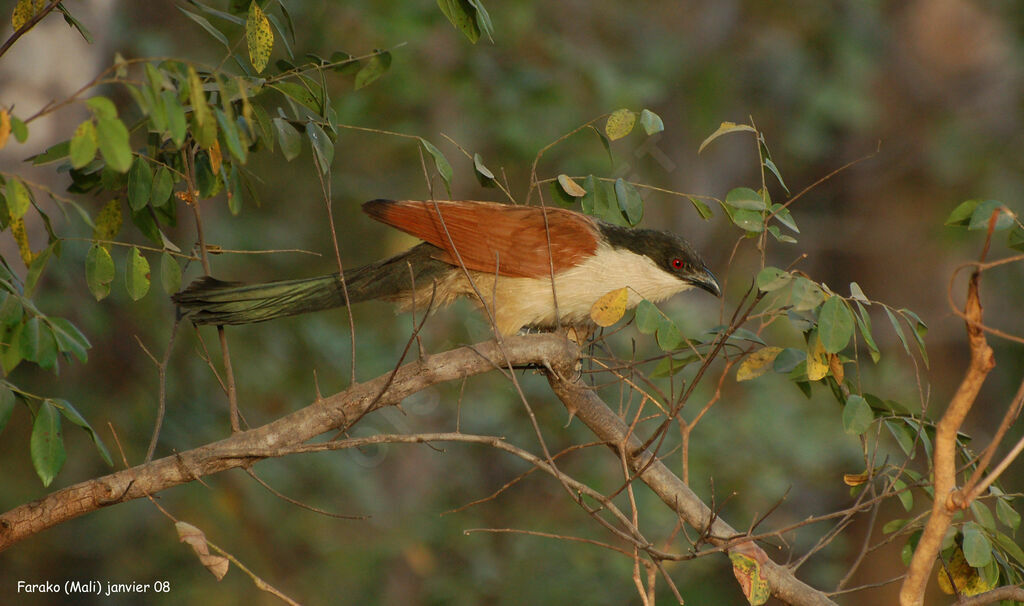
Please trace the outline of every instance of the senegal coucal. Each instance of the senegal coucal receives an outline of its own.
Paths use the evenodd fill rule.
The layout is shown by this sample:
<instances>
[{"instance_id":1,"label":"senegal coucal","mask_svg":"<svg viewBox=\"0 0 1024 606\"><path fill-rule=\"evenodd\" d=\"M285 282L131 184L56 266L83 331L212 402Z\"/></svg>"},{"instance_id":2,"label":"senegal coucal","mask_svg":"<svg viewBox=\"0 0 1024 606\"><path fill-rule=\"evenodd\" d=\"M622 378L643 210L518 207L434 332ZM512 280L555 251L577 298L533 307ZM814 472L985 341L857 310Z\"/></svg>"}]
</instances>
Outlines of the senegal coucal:
<instances>
[{"instance_id":1,"label":"senegal coucal","mask_svg":"<svg viewBox=\"0 0 1024 606\"><path fill-rule=\"evenodd\" d=\"M630 309L646 299L655 303L694 286L720 296L720 285L697 253L685 239L667 231L625 228L567 209L470 201L406 201L372 200L361 207L371 217L425 241L391 258L343 272L349 303L376 300L396 301L402 309L409 309L415 299L417 309L448 304L463 295L480 305L481 297L493 315L498 332L510 336L525 327L547 328L590 324L590 310L597 300L614 289L627 288ZM197 324L229 325L244 324L346 305L341 276L337 273L319 277L255 284L224 282L205 276L173 296L183 316Z\"/></svg>"}]
</instances>

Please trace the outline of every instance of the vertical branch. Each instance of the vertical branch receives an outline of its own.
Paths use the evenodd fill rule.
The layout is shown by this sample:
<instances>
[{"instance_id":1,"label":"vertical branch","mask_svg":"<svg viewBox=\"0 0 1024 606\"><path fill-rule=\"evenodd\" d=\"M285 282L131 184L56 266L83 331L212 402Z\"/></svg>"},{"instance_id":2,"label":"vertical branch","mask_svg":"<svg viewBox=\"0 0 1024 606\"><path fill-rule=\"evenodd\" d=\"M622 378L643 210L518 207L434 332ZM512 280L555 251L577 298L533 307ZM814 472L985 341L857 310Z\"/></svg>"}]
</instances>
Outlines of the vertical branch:
<instances>
[{"instance_id":1,"label":"vertical branch","mask_svg":"<svg viewBox=\"0 0 1024 606\"><path fill-rule=\"evenodd\" d=\"M934 484L934 498L931 514L915 551L900 591L900 606L918 606L923 604L925 589L943 538L950 524L953 515L960 507L953 497L956 489L956 441L957 433L974 402L985 379L995 364L992 350L985 338L982 326L983 315L978 290L980 271L976 269L970 277L965 312L971 359L966 374L942 417L937 424L933 460Z\"/></svg>"},{"instance_id":2,"label":"vertical branch","mask_svg":"<svg viewBox=\"0 0 1024 606\"><path fill-rule=\"evenodd\" d=\"M193 211L197 232L197 239L200 250L200 257L205 275L211 275L211 267L203 230L201 215L199 210L198 191L195 185L195 148L193 145L188 151L185 164L186 174L186 182L188 189L186 200ZM225 388L229 403L229 416L232 432L240 431L239 415L237 399L237 395L230 354L225 331L223 326L216 326L221 349L225 375Z\"/></svg>"}]
</instances>

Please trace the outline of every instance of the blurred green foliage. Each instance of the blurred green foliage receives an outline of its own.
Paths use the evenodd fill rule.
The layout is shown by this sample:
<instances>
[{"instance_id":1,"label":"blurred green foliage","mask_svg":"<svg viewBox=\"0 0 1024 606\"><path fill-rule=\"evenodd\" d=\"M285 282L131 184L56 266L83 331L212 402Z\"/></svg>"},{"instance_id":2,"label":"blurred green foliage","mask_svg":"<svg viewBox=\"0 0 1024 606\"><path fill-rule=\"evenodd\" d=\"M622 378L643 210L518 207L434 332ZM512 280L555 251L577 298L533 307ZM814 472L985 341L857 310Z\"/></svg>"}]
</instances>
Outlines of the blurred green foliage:
<instances>
[{"instance_id":1,"label":"blurred green foliage","mask_svg":"<svg viewBox=\"0 0 1024 606\"><path fill-rule=\"evenodd\" d=\"M997 4L846 2L486 3L493 34L475 18L478 40L432 3L287 3L291 19L267 5L277 43L269 62L360 56L378 62L326 78L330 111L338 122L368 130L340 129L330 148L331 192L342 260L357 265L402 248L410 241L360 217L357 203L374 198L425 198L424 158L435 196L444 193L431 145L451 163L451 194L458 198L501 199L477 181L473 154L521 201L537 150L588 120L618 107L650 107L666 128L647 149L625 142L607 153L595 135L584 131L544 155L540 172L616 177L724 199L738 185L761 188L757 148L742 137L724 139L697 156L698 145L723 119L743 123L752 115L773 144L773 158L795 192L852 159L875 155L821 184L801 201L801 249L812 253L799 269L834 284L861 283L874 299L917 310L932 328L929 404L942 407L964 364L961 327L945 306L946 266L976 254L979 242L936 231L956 204L967 198L1016 200L1024 165L1010 143L1022 135L1022 17ZM468 528L521 528L608 540L550 480L533 477L495 500L453 515L445 512L486 496L525 469L520 461L468 445L437 451L419 444L262 462L255 470L278 491L328 511L373 516L363 521L336 521L297 509L235 472L166 492L161 502L287 593L315 603L622 603L636 600L629 559L565 542L509 534L463 533ZM850 491L834 471L862 472L861 452L825 396L806 400L779 376L767 376L754 388L730 383L724 401L703 421L689 460L691 485L727 519L749 520L786 497L771 521L778 526L847 504ZM11 378L31 392L72 402L110 446L109 421L130 462L144 456L155 412L156 370L135 339L159 356L175 313L160 287L141 292L136 249L89 247L97 232L70 209L52 215L65 236L60 265L84 269L91 255L109 254L119 280L102 303L94 303L102 284L77 271L46 271L36 299L39 309L77 325L92 345L87 365L73 360L54 373L23 364ZM276 603L235 571L216 584L149 503L135 501L65 524L4 553L0 587L68 574L117 582L171 580L172 592L146 603ZM335 268L318 173L329 152L305 139L290 163L279 154L252 154L245 165L253 180L229 206L223 196L202 204L210 241L226 249L304 249L318 254L215 255L214 276L256 280L322 274ZM253 427L347 384L350 352L344 313L326 313L229 331L243 412ZM530 445L535 440L518 399L505 382L481 378L433 392L367 419L360 431L451 430L455 424ZM87 26L100 42L95 52L128 57L177 57L215 66L225 47L179 9L128 4ZM226 408L189 328L182 328L172 359L168 414L157 455L186 449L225 435ZM690 203L658 194L646 196L644 224L678 227L706 251L710 264L747 277L757 261L749 254L730 259L733 235L719 208L707 224ZM412 320L380 308L354 309L360 380L388 371L404 345ZM45 494L29 462L30 417L18 407L1 435L5 509ZM668 566L685 597L695 603L742 603L734 582L722 563L707 559ZM593 439L551 397L544 380L524 374L524 386L552 449ZM489 328L465 306L457 306L429 321L423 340L433 352L487 337ZM92 150L125 169L127 203L137 209L155 201L156 175L124 162L115 132ZM66 431L68 459L55 487L107 472L87 432ZM861 380L905 403L919 401L912 370L885 363L862 368ZM995 275L990 314L1019 335L1019 267ZM852 536L833 543L805 568L810 582L835 583L859 548ZM688 336L714 326L713 310L685 301L666 308ZM976 422L985 429L997 422L1015 377L994 376L984 395L1000 405ZM648 491L636 489L651 526L667 533L676 522ZM566 469L608 491L619 479L580 459ZM140 118L129 93L111 86L107 94L128 122ZM236 41L245 26L183 2ZM165 223L166 236L180 244L194 237L188 220ZM108 108L94 106L77 120L110 131ZM876 579L900 560L894 551L863 575ZM996 344L1000 365L1019 367L1021 353ZM878 330L879 350L903 349L893 332ZM82 196L78 201L96 217L108 200ZM821 527L796 534L797 549L811 547ZM86 132L68 152L85 160L91 140ZM49 237L38 224L26 236L34 251ZM1007 492L1021 491L1020 473L1004 478ZM52 174L51 190L61 192L71 179ZM747 455L772 464L752 474ZM784 185L769 182L769 195L784 199ZM152 280L163 261L147 253ZM779 268L794 260L778 245ZM184 266L186 280L200 273L193 262ZM64 603L33 595L25 603ZM244 44L231 50L249 60Z\"/></svg>"}]
</instances>

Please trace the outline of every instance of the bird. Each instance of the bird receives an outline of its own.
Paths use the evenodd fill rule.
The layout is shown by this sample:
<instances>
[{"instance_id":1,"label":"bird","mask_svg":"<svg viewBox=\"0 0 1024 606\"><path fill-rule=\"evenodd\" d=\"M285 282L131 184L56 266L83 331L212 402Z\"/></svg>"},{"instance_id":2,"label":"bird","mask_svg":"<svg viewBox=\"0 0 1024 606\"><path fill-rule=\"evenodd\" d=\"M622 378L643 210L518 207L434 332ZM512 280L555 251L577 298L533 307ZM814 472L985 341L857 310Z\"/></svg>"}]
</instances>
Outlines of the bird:
<instances>
[{"instance_id":1,"label":"bird","mask_svg":"<svg viewBox=\"0 0 1024 606\"><path fill-rule=\"evenodd\" d=\"M397 303L400 310L438 308L466 296L485 309L497 332L506 337L527 329L549 330L559 327L594 327L589 313L597 300L615 289L628 289L627 309L645 300L655 303L694 287L721 297L720 284L696 250L682 237L669 231L623 227L565 208L477 201L376 200L365 202L361 209L375 220L420 238L423 242L389 258L339 273L315 277L255 284L221 281L211 277L200 278L172 297L182 317L197 325L242 325L378 299Z\"/></svg>"}]
</instances>

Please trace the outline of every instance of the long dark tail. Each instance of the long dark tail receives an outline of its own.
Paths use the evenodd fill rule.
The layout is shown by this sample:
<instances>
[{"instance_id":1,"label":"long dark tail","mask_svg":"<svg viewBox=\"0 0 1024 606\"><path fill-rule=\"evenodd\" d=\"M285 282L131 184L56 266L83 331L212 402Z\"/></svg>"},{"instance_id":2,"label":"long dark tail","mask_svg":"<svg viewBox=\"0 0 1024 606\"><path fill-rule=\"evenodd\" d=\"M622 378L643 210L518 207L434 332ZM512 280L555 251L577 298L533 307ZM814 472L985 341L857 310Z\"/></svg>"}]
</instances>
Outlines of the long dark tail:
<instances>
[{"instance_id":1,"label":"long dark tail","mask_svg":"<svg viewBox=\"0 0 1024 606\"><path fill-rule=\"evenodd\" d=\"M203 277L195 281L184 290L171 297L179 307L181 315L196 324L231 325L255 323L282 317L339 307L345 305L345 294L338 273L319 277L254 284L221 281L210 277ZM414 280L417 287L427 286L444 273L452 270L452 266L432 258L440 250L430 244L420 244L410 250L385 260L345 272L349 303L355 303L377 299L395 299L410 291Z\"/></svg>"}]
</instances>

